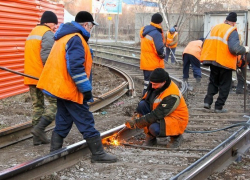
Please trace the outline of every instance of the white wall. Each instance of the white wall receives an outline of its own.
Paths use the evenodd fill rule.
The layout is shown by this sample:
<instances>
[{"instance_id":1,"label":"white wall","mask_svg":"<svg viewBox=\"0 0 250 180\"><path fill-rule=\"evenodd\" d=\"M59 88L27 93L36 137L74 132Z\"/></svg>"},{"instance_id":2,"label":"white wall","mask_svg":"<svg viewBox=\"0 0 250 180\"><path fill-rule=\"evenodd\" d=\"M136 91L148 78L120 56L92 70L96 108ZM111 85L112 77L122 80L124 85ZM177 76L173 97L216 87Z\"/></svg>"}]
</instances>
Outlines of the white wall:
<instances>
[{"instance_id":1,"label":"white wall","mask_svg":"<svg viewBox=\"0 0 250 180\"><path fill-rule=\"evenodd\" d=\"M204 36L205 38L213 26L220 24L224 22L226 18L229 13L224 11L222 12L209 12L205 14L204 23ZM249 22L249 17L246 16L250 16L249 15L249 11L235 11L237 14L237 20L236 24L237 26L237 30L242 39L241 40L243 41L243 45L245 45L246 41L246 31L247 19ZM248 45L249 43L249 36L248 38Z\"/></svg>"}]
</instances>

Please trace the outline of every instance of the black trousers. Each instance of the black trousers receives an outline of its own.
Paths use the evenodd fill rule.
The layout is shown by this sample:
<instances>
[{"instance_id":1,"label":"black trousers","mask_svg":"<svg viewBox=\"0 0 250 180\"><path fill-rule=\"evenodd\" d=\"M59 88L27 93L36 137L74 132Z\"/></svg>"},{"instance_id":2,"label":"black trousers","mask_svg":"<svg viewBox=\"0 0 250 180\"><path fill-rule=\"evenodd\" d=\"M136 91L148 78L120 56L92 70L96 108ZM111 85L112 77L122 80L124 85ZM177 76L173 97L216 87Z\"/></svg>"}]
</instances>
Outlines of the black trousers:
<instances>
[{"instance_id":1,"label":"black trousers","mask_svg":"<svg viewBox=\"0 0 250 180\"><path fill-rule=\"evenodd\" d=\"M201 78L201 74L200 61L194 56L190 54L186 54L186 52L183 56L183 79L187 79L189 78L189 74L190 64L191 64L193 70L193 74L194 78Z\"/></svg>"},{"instance_id":2,"label":"black trousers","mask_svg":"<svg viewBox=\"0 0 250 180\"><path fill-rule=\"evenodd\" d=\"M210 106L213 102L213 96L219 92L219 95L215 103L215 109L217 109L221 110L223 107L226 101L230 91L232 79L232 70L219 67L212 65L210 65L210 74L208 87L207 91L207 95L205 96L204 103L208 103Z\"/></svg>"}]
</instances>

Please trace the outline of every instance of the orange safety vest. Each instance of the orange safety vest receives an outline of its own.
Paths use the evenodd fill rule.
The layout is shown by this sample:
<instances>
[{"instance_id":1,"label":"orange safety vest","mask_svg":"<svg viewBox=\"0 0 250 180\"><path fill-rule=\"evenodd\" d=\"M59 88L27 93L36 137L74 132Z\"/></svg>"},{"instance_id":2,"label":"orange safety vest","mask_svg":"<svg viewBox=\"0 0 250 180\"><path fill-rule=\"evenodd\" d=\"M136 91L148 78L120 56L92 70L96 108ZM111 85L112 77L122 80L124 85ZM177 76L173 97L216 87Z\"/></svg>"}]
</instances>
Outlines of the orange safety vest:
<instances>
[{"instance_id":1,"label":"orange safety vest","mask_svg":"<svg viewBox=\"0 0 250 180\"><path fill-rule=\"evenodd\" d=\"M176 95L180 97L180 102L176 109L170 114L164 117L164 121L163 124L165 127L165 132L160 132L160 134L165 134L165 136L173 136L183 134L186 127L188 123L189 117L188 109L184 99L177 85L172 81L168 88L163 91L155 100L153 104L153 110L156 109L161 102L164 98L170 95ZM146 98L147 94L148 93L146 93L143 98L144 99Z\"/></svg>"},{"instance_id":2,"label":"orange safety vest","mask_svg":"<svg viewBox=\"0 0 250 180\"><path fill-rule=\"evenodd\" d=\"M189 54L194 56L199 60L200 60L201 52L202 47L201 49L201 47L203 42L200 40L197 40L189 42L185 49L184 48L183 54L186 54L184 53Z\"/></svg>"},{"instance_id":3,"label":"orange safety vest","mask_svg":"<svg viewBox=\"0 0 250 180\"><path fill-rule=\"evenodd\" d=\"M85 51L85 60L84 65L87 76L89 79L91 73L92 61L91 53L88 45L81 35L81 34L77 33L73 33L64 36L55 42L52 49L44 68L37 85L37 88L43 89L47 91L56 97L72 101L83 105L83 95L78 89L75 83L67 70L66 59L65 60L66 54L66 47L67 43L72 37L76 35L80 37Z\"/></svg>"},{"instance_id":4,"label":"orange safety vest","mask_svg":"<svg viewBox=\"0 0 250 180\"><path fill-rule=\"evenodd\" d=\"M24 72L25 74L33 76L39 78L42 72L43 68L43 63L40 55L41 49L42 38L44 34L48 31L50 31L52 30L48 27L44 25L45 26L39 26L41 25L37 26L31 31L31 32L26 40L25 45L25 52L24 56L25 60L24 65ZM33 78L24 77L24 84L27 85L36 85L38 81L39 80L31 79Z\"/></svg>"},{"instance_id":5,"label":"orange safety vest","mask_svg":"<svg viewBox=\"0 0 250 180\"><path fill-rule=\"evenodd\" d=\"M169 44L173 42L174 38L178 33L178 32L173 33L175 34L171 34L168 30L167 33L166 44ZM178 41L177 43L171 46L170 47L170 48L174 48L177 47Z\"/></svg>"},{"instance_id":6,"label":"orange safety vest","mask_svg":"<svg viewBox=\"0 0 250 180\"><path fill-rule=\"evenodd\" d=\"M163 68L164 70L164 60L158 56L157 51L155 47L153 39L151 36L147 35L144 38L143 35L142 35L144 27L142 27L140 31L141 42L141 46L140 65L140 69L143 70L147 70L152 71L157 68ZM151 25L161 29L161 26L157 24L155 24L151 22ZM162 34L162 39L164 39L163 32Z\"/></svg>"},{"instance_id":7,"label":"orange safety vest","mask_svg":"<svg viewBox=\"0 0 250 180\"><path fill-rule=\"evenodd\" d=\"M201 62L206 61L214 61L223 66L230 69L236 70L237 56L230 53L228 46L228 39L231 33L235 30L237 30L237 28L229 25L227 24L219 24L214 27L204 42L201 54Z\"/></svg>"}]
</instances>

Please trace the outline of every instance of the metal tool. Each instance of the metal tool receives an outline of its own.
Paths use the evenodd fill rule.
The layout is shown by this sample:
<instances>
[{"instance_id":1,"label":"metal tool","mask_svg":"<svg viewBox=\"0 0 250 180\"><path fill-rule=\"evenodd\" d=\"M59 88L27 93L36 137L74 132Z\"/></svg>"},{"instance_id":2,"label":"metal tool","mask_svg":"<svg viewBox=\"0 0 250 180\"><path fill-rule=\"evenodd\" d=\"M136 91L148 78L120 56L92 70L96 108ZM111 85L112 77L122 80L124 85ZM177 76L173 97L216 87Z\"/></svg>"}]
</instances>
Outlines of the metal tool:
<instances>
[{"instance_id":1,"label":"metal tool","mask_svg":"<svg viewBox=\"0 0 250 180\"><path fill-rule=\"evenodd\" d=\"M170 47L168 47L170 50L171 55L172 54L174 58L176 63L178 64L177 60L173 52Z\"/></svg>"},{"instance_id":2,"label":"metal tool","mask_svg":"<svg viewBox=\"0 0 250 180\"><path fill-rule=\"evenodd\" d=\"M0 69L10 72L23 76L31 78L37 80L39 80L39 78L29 75L16 71L10 69L0 66ZM99 99L104 100L104 98L97 96L93 96L93 98L95 98Z\"/></svg>"},{"instance_id":3,"label":"metal tool","mask_svg":"<svg viewBox=\"0 0 250 180\"><path fill-rule=\"evenodd\" d=\"M119 130L115 137L114 138L114 139L118 139L118 138L120 134L121 133L129 129L129 127L128 129L125 125L121 130Z\"/></svg>"},{"instance_id":4,"label":"metal tool","mask_svg":"<svg viewBox=\"0 0 250 180\"><path fill-rule=\"evenodd\" d=\"M39 78L29 75L16 71L3 67L0 66L0 69L10 72L23 76L38 80L39 80Z\"/></svg>"}]
</instances>

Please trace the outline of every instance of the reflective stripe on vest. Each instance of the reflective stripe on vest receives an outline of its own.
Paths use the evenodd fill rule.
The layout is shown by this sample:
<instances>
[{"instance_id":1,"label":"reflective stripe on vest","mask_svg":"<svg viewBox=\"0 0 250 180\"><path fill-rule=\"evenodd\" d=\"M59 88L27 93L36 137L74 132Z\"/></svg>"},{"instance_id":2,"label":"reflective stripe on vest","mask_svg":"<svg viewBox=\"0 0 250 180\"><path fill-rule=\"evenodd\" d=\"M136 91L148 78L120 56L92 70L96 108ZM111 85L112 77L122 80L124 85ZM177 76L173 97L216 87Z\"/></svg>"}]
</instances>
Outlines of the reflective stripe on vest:
<instances>
[{"instance_id":1,"label":"reflective stripe on vest","mask_svg":"<svg viewBox=\"0 0 250 180\"><path fill-rule=\"evenodd\" d=\"M25 49L24 60L25 58L24 67L24 73L35 77L39 78L41 74L43 69L43 65L40 53L41 51L41 41L43 36L47 31L51 31L52 30L48 27L46 26L42 26L38 25L40 26L36 26L31 32L27 38L25 44ZM38 81L34 79L26 77L24 77L24 84L27 85L36 85Z\"/></svg>"},{"instance_id":2,"label":"reflective stripe on vest","mask_svg":"<svg viewBox=\"0 0 250 180\"><path fill-rule=\"evenodd\" d=\"M189 117L188 110L187 106L183 97L177 85L172 81L168 88L163 91L155 100L153 106L153 110L157 108L164 98L171 95L176 95L180 97L180 102L176 109L170 114L165 117L164 119L164 123L161 123L161 125L165 125L165 132L161 132L161 134L165 134L167 136L172 136L176 135L183 134L186 127L187 126ZM142 99L145 99L147 96L147 92L146 92Z\"/></svg>"},{"instance_id":3,"label":"reflective stripe on vest","mask_svg":"<svg viewBox=\"0 0 250 180\"><path fill-rule=\"evenodd\" d=\"M209 34L207 38L206 39L206 40L210 39L211 40L218 40L222 42L227 45L228 45L228 41L227 40L232 31L236 28L231 26L226 32L224 36L222 38L218 36L211 36L211 31Z\"/></svg>"},{"instance_id":4,"label":"reflective stripe on vest","mask_svg":"<svg viewBox=\"0 0 250 180\"><path fill-rule=\"evenodd\" d=\"M166 45L167 44L168 44L172 43L174 38L178 33L176 32L173 34L171 34L168 30L167 35ZM173 48L177 47L178 42L173 45L169 47L172 48Z\"/></svg>"},{"instance_id":5,"label":"reflective stripe on vest","mask_svg":"<svg viewBox=\"0 0 250 180\"><path fill-rule=\"evenodd\" d=\"M183 97L177 85L172 81L168 88L163 91L157 98L154 102L153 106L153 110L157 107L158 107L162 100L166 97L172 95L176 95L180 97L180 102L176 109L170 114L168 115L164 118L165 122L165 132L164 132L166 136L171 136L176 135L183 134L186 127L187 126L189 117L188 110L187 106Z\"/></svg>"},{"instance_id":6,"label":"reflective stripe on vest","mask_svg":"<svg viewBox=\"0 0 250 180\"><path fill-rule=\"evenodd\" d=\"M236 28L231 26L227 24L219 24L214 27L209 34L206 40L204 41L202 50L201 55L201 61L214 61L224 67L227 68L231 69L236 70L236 63L237 59L236 55L231 54L229 50L228 43L228 39L231 33L235 30L237 30Z\"/></svg>"},{"instance_id":7,"label":"reflective stripe on vest","mask_svg":"<svg viewBox=\"0 0 250 180\"><path fill-rule=\"evenodd\" d=\"M142 27L140 31L141 43L141 47L140 64L140 69L145 70L152 71L157 68L164 68L164 60L159 57L157 53L153 39L154 38L149 35L146 35L144 38L143 34L142 36L144 27ZM151 23L151 25L156 26L155 24ZM163 37L163 34L162 35Z\"/></svg>"},{"instance_id":8,"label":"reflective stripe on vest","mask_svg":"<svg viewBox=\"0 0 250 180\"><path fill-rule=\"evenodd\" d=\"M79 75L71 77L67 69L67 66L65 58L66 56L66 45L71 38L76 35L80 37L82 42L83 47L85 52L85 60L84 64L85 70L82 75L86 73L89 79L91 71L92 63L92 58L90 50L88 45L80 33L75 33L64 36L55 42L47 61L39 80L37 87L45 90L57 97L75 102L81 104L83 103L83 95L77 88L76 84L81 82L82 80L75 83L73 79L77 78Z\"/></svg>"}]
</instances>

